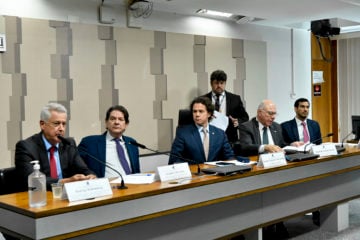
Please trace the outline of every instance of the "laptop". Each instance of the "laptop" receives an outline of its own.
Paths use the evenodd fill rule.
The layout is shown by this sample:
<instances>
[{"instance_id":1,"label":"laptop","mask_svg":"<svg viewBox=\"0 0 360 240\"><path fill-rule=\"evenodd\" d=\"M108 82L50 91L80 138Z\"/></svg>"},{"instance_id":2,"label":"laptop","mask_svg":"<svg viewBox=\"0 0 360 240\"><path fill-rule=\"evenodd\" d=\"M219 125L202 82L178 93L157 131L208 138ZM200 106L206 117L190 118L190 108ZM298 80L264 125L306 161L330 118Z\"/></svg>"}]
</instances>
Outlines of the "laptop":
<instances>
[{"instance_id":1,"label":"laptop","mask_svg":"<svg viewBox=\"0 0 360 240\"><path fill-rule=\"evenodd\" d=\"M285 156L286 160L290 162L295 162L309 160L318 158L320 156L319 154L315 154L309 153L297 152L299 153L290 154Z\"/></svg>"},{"instance_id":2,"label":"laptop","mask_svg":"<svg viewBox=\"0 0 360 240\"><path fill-rule=\"evenodd\" d=\"M214 174L221 175L225 176L234 174L239 173L241 173L249 171L253 168L252 167L248 165L227 165L223 166L217 166L219 167L201 169L201 171L207 174Z\"/></svg>"}]
</instances>

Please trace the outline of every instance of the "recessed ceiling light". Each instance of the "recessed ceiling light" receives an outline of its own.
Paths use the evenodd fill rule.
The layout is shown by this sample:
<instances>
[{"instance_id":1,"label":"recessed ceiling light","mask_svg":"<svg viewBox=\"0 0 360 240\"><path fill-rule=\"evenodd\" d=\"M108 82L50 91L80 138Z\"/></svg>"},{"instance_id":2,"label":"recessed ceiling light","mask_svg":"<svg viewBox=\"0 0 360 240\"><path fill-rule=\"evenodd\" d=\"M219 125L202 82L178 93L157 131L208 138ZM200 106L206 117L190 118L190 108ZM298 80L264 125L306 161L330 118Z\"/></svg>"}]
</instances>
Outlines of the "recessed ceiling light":
<instances>
[{"instance_id":1,"label":"recessed ceiling light","mask_svg":"<svg viewBox=\"0 0 360 240\"><path fill-rule=\"evenodd\" d=\"M228 18L232 17L233 14L229 13L222 12L210 10L204 9L200 9L196 11L196 13L201 14L215 16Z\"/></svg>"}]
</instances>

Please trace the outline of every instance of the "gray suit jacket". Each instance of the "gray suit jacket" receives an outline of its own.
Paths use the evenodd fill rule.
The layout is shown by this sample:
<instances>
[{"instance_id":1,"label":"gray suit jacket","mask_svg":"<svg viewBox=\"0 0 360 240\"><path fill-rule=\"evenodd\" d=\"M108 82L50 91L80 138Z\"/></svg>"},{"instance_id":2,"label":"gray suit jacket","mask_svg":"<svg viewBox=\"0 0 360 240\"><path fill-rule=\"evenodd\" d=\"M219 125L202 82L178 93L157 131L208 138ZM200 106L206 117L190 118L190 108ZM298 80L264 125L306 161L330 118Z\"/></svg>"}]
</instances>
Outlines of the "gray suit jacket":
<instances>
[{"instance_id":1,"label":"gray suit jacket","mask_svg":"<svg viewBox=\"0 0 360 240\"><path fill-rule=\"evenodd\" d=\"M257 155L259 154L259 148L261 144L261 138L259 128L259 124L255 117L250 120L240 125L239 126L240 134L240 138L239 142L234 145L234 150L236 155L248 156ZM284 147L286 144L283 139L281 126L278 123L274 122L269 128L275 145L282 147Z\"/></svg>"}]
</instances>

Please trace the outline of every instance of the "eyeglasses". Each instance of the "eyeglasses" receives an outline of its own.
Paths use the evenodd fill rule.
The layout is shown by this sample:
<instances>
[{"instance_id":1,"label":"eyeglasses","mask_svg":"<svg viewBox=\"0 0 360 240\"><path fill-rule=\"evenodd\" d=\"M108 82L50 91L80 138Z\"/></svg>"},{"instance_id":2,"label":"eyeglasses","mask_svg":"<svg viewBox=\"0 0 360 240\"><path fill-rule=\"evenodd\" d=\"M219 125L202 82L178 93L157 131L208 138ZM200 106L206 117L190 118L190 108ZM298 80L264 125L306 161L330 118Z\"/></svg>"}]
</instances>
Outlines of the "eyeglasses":
<instances>
[{"instance_id":1,"label":"eyeglasses","mask_svg":"<svg viewBox=\"0 0 360 240\"><path fill-rule=\"evenodd\" d=\"M262 110L263 111L270 116L276 116L277 114L277 112L270 111Z\"/></svg>"},{"instance_id":2,"label":"eyeglasses","mask_svg":"<svg viewBox=\"0 0 360 240\"><path fill-rule=\"evenodd\" d=\"M68 123L64 122L57 121L55 122L45 122L55 128L59 127L61 125L64 127L66 127L66 124Z\"/></svg>"}]
</instances>

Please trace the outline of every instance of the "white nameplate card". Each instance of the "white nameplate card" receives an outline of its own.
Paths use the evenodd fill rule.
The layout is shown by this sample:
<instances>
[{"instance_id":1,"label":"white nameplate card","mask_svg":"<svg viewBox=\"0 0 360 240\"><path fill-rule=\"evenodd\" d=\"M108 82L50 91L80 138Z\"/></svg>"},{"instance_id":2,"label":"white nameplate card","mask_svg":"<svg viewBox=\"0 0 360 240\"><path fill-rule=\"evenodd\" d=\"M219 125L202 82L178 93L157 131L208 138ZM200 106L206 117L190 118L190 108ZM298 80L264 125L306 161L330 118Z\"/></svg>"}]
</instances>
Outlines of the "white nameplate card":
<instances>
[{"instance_id":1,"label":"white nameplate card","mask_svg":"<svg viewBox=\"0 0 360 240\"><path fill-rule=\"evenodd\" d=\"M278 153L273 153L261 154L259 158L259 160L257 166L265 168L276 167L280 166L287 165L287 164L284 153L282 152L276 152Z\"/></svg>"},{"instance_id":2,"label":"white nameplate card","mask_svg":"<svg viewBox=\"0 0 360 240\"><path fill-rule=\"evenodd\" d=\"M320 145L316 145L312 146L312 153L320 155L320 157L327 156L336 155L338 154L336 149L335 144L322 144Z\"/></svg>"},{"instance_id":3,"label":"white nameplate card","mask_svg":"<svg viewBox=\"0 0 360 240\"><path fill-rule=\"evenodd\" d=\"M88 180L65 183L64 186L65 191L70 202L76 201L80 200L91 199L108 195L112 195L113 193L108 179L106 178L100 178L98 179Z\"/></svg>"},{"instance_id":4,"label":"white nameplate card","mask_svg":"<svg viewBox=\"0 0 360 240\"><path fill-rule=\"evenodd\" d=\"M175 164L157 167L157 171L159 175L160 179L161 182L166 181L176 180L177 179L188 178L192 176L188 163L177 163L179 164Z\"/></svg>"}]
</instances>

